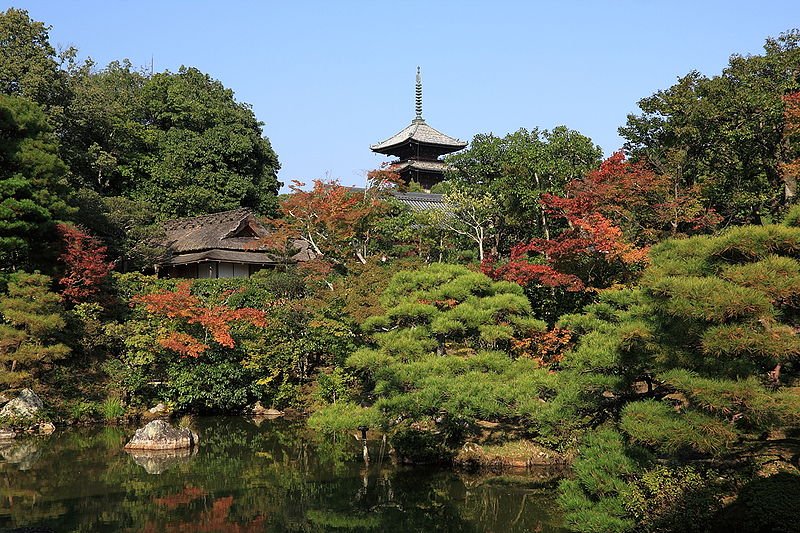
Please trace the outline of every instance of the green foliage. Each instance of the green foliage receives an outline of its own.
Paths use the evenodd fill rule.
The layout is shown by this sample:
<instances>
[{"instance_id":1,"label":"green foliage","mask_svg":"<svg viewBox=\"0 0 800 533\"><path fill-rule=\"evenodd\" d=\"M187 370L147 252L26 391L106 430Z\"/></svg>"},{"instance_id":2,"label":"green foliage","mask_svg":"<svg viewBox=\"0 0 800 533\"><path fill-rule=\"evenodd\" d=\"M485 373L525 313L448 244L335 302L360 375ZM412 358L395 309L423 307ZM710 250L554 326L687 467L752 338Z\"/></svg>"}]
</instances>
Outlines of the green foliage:
<instances>
[{"instance_id":1,"label":"green foliage","mask_svg":"<svg viewBox=\"0 0 800 533\"><path fill-rule=\"evenodd\" d=\"M689 451L695 451L701 453L720 453L727 452L737 439L737 434L727 423L716 418L696 411L689 411L679 414L671 407L663 402L646 400L627 404L621 413L620 428L636 442L650 446L663 453L674 454Z\"/></svg>"},{"instance_id":2,"label":"green foliage","mask_svg":"<svg viewBox=\"0 0 800 533\"><path fill-rule=\"evenodd\" d=\"M800 231L790 226L754 226L730 229L716 236L665 241L651 250L651 266L644 272L640 290L605 291L582 314L562 316L558 326L570 328L579 340L561 362L555 394L535 420L540 434L564 419L562 430L574 433L604 422L615 424L628 443L637 444L673 462L699 457L753 460L748 442L769 435L795 431L800 424L800 396L792 385L797 381L798 335L798 285ZM602 495L593 505L606 506L601 514L577 514L567 520L579 530L624 530L635 527L651 531L668 530L682 515L704 521L715 508L711 481L679 469L672 473L655 471L621 478L628 483L635 481L634 506L626 509L612 496ZM581 510L579 482L565 482L567 499L561 498L569 517ZM595 470L609 484L620 478Z\"/></svg>"},{"instance_id":3,"label":"green foliage","mask_svg":"<svg viewBox=\"0 0 800 533\"><path fill-rule=\"evenodd\" d=\"M649 284L648 288L654 296L662 299L663 303L660 308L666 314L676 317L722 323L737 319L756 317L771 314L772 308L770 301L764 294L753 289L736 285L714 277L676 277L661 278Z\"/></svg>"},{"instance_id":4,"label":"green foliage","mask_svg":"<svg viewBox=\"0 0 800 533\"><path fill-rule=\"evenodd\" d=\"M377 428L381 427L382 421L381 415L373 408L369 408L361 407L351 402L341 401L331 405L322 410L316 412L309 418L308 423L310 427L327 432L331 432L352 430L360 426L365 426L371 428Z\"/></svg>"},{"instance_id":5,"label":"green foliage","mask_svg":"<svg viewBox=\"0 0 800 533\"><path fill-rule=\"evenodd\" d=\"M71 403L68 413L71 420L78 422L92 422L98 413L98 405L93 402L82 400L78 400Z\"/></svg>"},{"instance_id":6,"label":"green foliage","mask_svg":"<svg viewBox=\"0 0 800 533\"><path fill-rule=\"evenodd\" d=\"M616 532L620 533L633 530L635 523L628 515L626 504L630 490L629 481L640 467L629 457L622 436L611 428L604 427L586 435L582 444L579 455L573 466L574 478L560 482L559 493L559 503L565 512L565 521L571 530L586 533Z\"/></svg>"},{"instance_id":7,"label":"green foliage","mask_svg":"<svg viewBox=\"0 0 800 533\"><path fill-rule=\"evenodd\" d=\"M800 32L793 30L767 40L762 54L731 56L727 67L718 75L707 77L697 72L690 72L674 85L640 101L641 115L628 115L628 122L619 132L627 141L625 148L636 157L677 176L688 186L694 186L703 203L712 207L730 223L761 223L768 214L777 215L796 193L796 177L782 168L797 150L785 138L785 111L784 96L799 89L795 69L800 59Z\"/></svg>"},{"instance_id":8,"label":"green foliage","mask_svg":"<svg viewBox=\"0 0 800 533\"><path fill-rule=\"evenodd\" d=\"M400 272L393 277L382 297L383 307L387 309L386 314L369 318L364 324L364 330L372 334L377 344L388 353L408 359L415 358L436 348L441 351L463 348L509 348L512 339L526 336L546 328L543 323L530 318L531 307L520 286L506 282L494 282L486 276L455 265L433 264L421 270Z\"/></svg>"},{"instance_id":9,"label":"green foliage","mask_svg":"<svg viewBox=\"0 0 800 533\"><path fill-rule=\"evenodd\" d=\"M245 206L270 215L276 207L278 159L249 106L235 101L232 91L216 80L194 68L181 67L177 73L164 72L151 75L135 71L129 61L111 63L98 71L90 61L71 72L70 83L74 95L67 113L65 157L83 187L91 188L105 197L123 197L152 206L152 212L166 218L196 215Z\"/></svg>"},{"instance_id":10,"label":"green foliage","mask_svg":"<svg viewBox=\"0 0 800 533\"><path fill-rule=\"evenodd\" d=\"M720 498L716 493L720 490L718 483L691 467L672 468L664 466L658 466L646 472L633 484L626 507L638 523L638 530L649 533L681 531L706 531L711 523L715 513L721 505Z\"/></svg>"},{"instance_id":11,"label":"green foliage","mask_svg":"<svg viewBox=\"0 0 800 533\"><path fill-rule=\"evenodd\" d=\"M782 224L791 227L800 227L800 205L792 205L787 211L784 216L782 220Z\"/></svg>"},{"instance_id":12,"label":"green foliage","mask_svg":"<svg viewBox=\"0 0 800 533\"><path fill-rule=\"evenodd\" d=\"M257 381L257 376L253 371L246 368L236 359L243 355L212 351L200 360L193 360L183 358L167 362L165 372L168 377L162 395L174 405L176 409L205 412L232 412L241 409L255 398L261 397L263 392Z\"/></svg>"},{"instance_id":13,"label":"green foliage","mask_svg":"<svg viewBox=\"0 0 800 533\"><path fill-rule=\"evenodd\" d=\"M554 224L539 203L542 193L562 193L564 185L572 179L580 177L599 165L602 152L589 138L564 126L559 126L551 130L521 129L502 138L489 134L478 134L472 139L469 148L446 158L452 169L447 176L454 189L474 199L490 198L493 208L487 213L488 221L483 225L487 242L499 242L503 253L515 243L533 237L545 237ZM468 205L457 201L455 205Z\"/></svg>"},{"instance_id":14,"label":"green foliage","mask_svg":"<svg viewBox=\"0 0 800 533\"><path fill-rule=\"evenodd\" d=\"M519 286L504 282L494 282L485 276L454 265L434 264L418 270L397 272L380 298L384 313L364 320L362 330L369 335L370 345L355 351L346 360L346 364L362 381L362 398L380 418L381 426L391 430L393 446L417 462L446 458L463 438L475 430L477 420L515 421L533 421L549 408L541 400L552 395L558 379L529 358L512 359L508 352L514 340L541 333L546 327L530 315L530 305ZM318 424L347 422L326 414L331 407L325 407L315 415ZM508 351L485 351L489 347Z\"/></svg>"},{"instance_id":15,"label":"green foliage","mask_svg":"<svg viewBox=\"0 0 800 533\"><path fill-rule=\"evenodd\" d=\"M63 180L66 168L58 156L56 140L50 132L44 113L38 105L21 97L0 95L0 181L0 272L28 269L32 266L47 266L51 268L57 236L54 231L54 222L70 213L64 199L66 195Z\"/></svg>"},{"instance_id":16,"label":"green foliage","mask_svg":"<svg viewBox=\"0 0 800 533\"><path fill-rule=\"evenodd\" d=\"M109 421L113 421L122 417L125 413L125 409L119 398L108 398L102 402L99 410L104 420Z\"/></svg>"},{"instance_id":17,"label":"green foliage","mask_svg":"<svg viewBox=\"0 0 800 533\"><path fill-rule=\"evenodd\" d=\"M69 60L74 54L74 49L67 49L59 58L49 41L49 27L42 23L31 19L27 11L11 7L4 12L0 12L0 86L0 94L20 96L36 102L46 108L51 119L60 120L68 95L66 73L59 68L63 60Z\"/></svg>"},{"instance_id":18,"label":"green foliage","mask_svg":"<svg viewBox=\"0 0 800 533\"><path fill-rule=\"evenodd\" d=\"M130 194L135 198L148 200L167 216L189 216L245 206L264 214L270 213L276 208L275 197L279 185L276 176L279 164L268 140L261 136L261 124L256 120L251 108L234 100L232 91L197 69L183 67L176 73L157 73L147 80L142 87L142 105L150 124L143 135L144 149L138 156L137 164L146 171L147 178L136 182Z\"/></svg>"},{"instance_id":19,"label":"green foliage","mask_svg":"<svg viewBox=\"0 0 800 533\"><path fill-rule=\"evenodd\" d=\"M319 399L327 403L337 403L337 401L346 401L350 399L350 390L352 387L352 378L345 373L341 368L335 368L328 372L320 372L317 377L317 394Z\"/></svg>"},{"instance_id":20,"label":"green foliage","mask_svg":"<svg viewBox=\"0 0 800 533\"><path fill-rule=\"evenodd\" d=\"M8 294L0 296L0 316L3 320L0 324L0 383L10 387L28 383L56 360L66 357L70 352L69 348L58 341L65 324L59 296L50 291L51 279L45 275L19 272L11 275L8 286Z\"/></svg>"},{"instance_id":21,"label":"green foliage","mask_svg":"<svg viewBox=\"0 0 800 533\"><path fill-rule=\"evenodd\" d=\"M301 298L306 292L306 286L303 278L294 270L263 269L257 272L250 278L251 282L258 280L257 284L276 298Z\"/></svg>"},{"instance_id":22,"label":"green foliage","mask_svg":"<svg viewBox=\"0 0 800 533\"><path fill-rule=\"evenodd\" d=\"M789 390L773 391L765 389L755 376L737 380L705 378L687 370L675 369L659 375L659 379L686 395L692 406L706 412L723 418L735 420L738 426L751 430L764 430L780 426L796 426L800 424L800 397Z\"/></svg>"}]
</instances>

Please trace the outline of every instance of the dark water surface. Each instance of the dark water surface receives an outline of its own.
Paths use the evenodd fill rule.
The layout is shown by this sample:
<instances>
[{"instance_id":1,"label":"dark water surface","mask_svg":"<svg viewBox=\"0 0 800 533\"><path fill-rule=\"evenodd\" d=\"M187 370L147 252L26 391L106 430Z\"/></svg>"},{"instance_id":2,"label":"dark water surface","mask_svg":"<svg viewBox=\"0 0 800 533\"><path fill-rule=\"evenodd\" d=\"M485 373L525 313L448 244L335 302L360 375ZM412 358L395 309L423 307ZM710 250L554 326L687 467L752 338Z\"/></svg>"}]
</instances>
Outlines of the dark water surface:
<instances>
[{"instance_id":1,"label":"dark water surface","mask_svg":"<svg viewBox=\"0 0 800 533\"><path fill-rule=\"evenodd\" d=\"M337 440L307 430L303 422L263 421L260 425L243 418L199 418L195 425L201 437L200 450L193 454L130 455L122 447L135 428L67 429L47 438L23 439L0 445L0 531L70 531L201 532L322 531L382 532L433 531L560 532L551 485L545 484L546 472L509 476L479 476L426 467L397 467L382 453L380 441L370 442L371 464L367 468L360 461L360 447L352 435L341 435Z\"/></svg>"}]
</instances>

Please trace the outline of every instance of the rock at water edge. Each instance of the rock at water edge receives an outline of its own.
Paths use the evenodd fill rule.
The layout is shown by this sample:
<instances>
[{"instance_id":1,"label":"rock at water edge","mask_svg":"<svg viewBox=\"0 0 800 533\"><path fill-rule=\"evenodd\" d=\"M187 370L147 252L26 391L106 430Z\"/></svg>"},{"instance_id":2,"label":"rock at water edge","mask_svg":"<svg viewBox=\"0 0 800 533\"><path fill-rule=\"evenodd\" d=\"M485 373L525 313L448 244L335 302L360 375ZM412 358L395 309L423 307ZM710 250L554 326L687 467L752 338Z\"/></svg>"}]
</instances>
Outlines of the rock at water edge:
<instances>
[{"instance_id":1,"label":"rock at water edge","mask_svg":"<svg viewBox=\"0 0 800 533\"><path fill-rule=\"evenodd\" d=\"M134 436L125 447L125 449L147 450L173 450L193 447L198 445L199 439L198 435L187 428L176 429L164 420L155 420L135 432Z\"/></svg>"},{"instance_id":2,"label":"rock at water edge","mask_svg":"<svg viewBox=\"0 0 800 533\"><path fill-rule=\"evenodd\" d=\"M43 408L43 404L40 398L30 389L23 389L17 397L6 404L0 412L0 417L19 418L35 418L38 411Z\"/></svg>"},{"instance_id":3,"label":"rock at water edge","mask_svg":"<svg viewBox=\"0 0 800 533\"><path fill-rule=\"evenodd\" d=\"M249 412L253 415L259 417L267 417L274 418L284 416L284 412L273 408L267 408L262 405L260 401L257 401L254 405L249 408Z\"/></svg>"}]
</instances>

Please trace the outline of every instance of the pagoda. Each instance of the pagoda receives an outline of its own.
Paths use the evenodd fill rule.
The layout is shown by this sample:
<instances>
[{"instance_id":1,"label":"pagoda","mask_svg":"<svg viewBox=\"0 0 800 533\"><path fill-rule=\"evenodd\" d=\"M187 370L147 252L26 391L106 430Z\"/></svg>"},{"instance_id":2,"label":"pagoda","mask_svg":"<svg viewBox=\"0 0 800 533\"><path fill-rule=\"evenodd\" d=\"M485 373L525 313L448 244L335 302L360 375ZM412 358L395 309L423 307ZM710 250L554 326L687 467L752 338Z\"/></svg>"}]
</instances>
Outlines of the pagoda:
<instances>
[{"instance_id":1,"label":"pagoda","mask_svg":"<svg viewBox=\"0 0 800 533\"><path fill-rule=\"evenodd\" d=\"M422 87L420 71L418 66L416 78L416 95L415 108L416 114L410 125L388 139L370 147L373 152L394 156L399 159L392 162L391 169L398 173L406 185L415 182L427 191L444 179L444 172L447 166L439 157L463 149L468 143L448 136L429 126L422 117Z\"/></svg>"}]
</instances>

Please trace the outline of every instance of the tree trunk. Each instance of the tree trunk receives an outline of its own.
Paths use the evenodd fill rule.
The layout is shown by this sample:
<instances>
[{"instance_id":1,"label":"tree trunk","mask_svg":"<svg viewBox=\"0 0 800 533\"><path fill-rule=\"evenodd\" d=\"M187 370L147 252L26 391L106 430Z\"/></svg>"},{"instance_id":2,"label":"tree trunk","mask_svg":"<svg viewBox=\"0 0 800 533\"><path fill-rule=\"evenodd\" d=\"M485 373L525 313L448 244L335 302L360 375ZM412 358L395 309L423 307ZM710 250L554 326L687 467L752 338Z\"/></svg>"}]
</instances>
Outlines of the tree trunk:
<instances>
[{"instance_id":1,"label":"tree trunk","mask_svg":"<svg viewBox=\"0 0 800 533\"><path fill-rule=\"evenodd\" d=\"M549 224L547 218L546 211L542 205L541 206L541 199L539 204L541 222L542 228L543 233L546 240L550 240ZM537 172L534 172L534 176L536 183L537 188L540 192L540 198L543 191L541 185L539 176Z\"/></svg>"}]
</instances>

